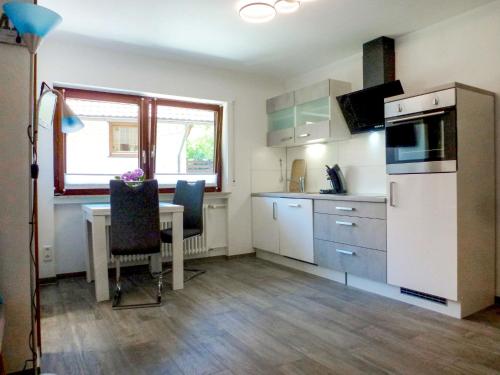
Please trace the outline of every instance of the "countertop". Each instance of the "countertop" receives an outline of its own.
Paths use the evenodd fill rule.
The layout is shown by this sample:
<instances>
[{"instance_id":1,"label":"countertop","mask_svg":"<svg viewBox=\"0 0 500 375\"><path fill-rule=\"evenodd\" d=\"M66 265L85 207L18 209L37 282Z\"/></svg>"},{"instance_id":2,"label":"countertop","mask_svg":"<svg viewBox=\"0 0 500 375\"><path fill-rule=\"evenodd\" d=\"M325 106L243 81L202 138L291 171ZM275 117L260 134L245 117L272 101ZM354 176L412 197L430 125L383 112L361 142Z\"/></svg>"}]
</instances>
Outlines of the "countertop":
<instances>
[{"instance_id":1,"label":"countertop","mask_svg":"<svg viewBox=\"0 0 500 375\"><path fill-rule=\"evenodd\" d=\"M387 197L382 195L342 195L330 194L308 193L297 193L275 192L263 192L259 193L253 193L252 196L255 197L275 197L284 198L307 199L323 200L346 201L368 202L377 203L384 203L387 201Z\"/></svg>"}]
</instances>

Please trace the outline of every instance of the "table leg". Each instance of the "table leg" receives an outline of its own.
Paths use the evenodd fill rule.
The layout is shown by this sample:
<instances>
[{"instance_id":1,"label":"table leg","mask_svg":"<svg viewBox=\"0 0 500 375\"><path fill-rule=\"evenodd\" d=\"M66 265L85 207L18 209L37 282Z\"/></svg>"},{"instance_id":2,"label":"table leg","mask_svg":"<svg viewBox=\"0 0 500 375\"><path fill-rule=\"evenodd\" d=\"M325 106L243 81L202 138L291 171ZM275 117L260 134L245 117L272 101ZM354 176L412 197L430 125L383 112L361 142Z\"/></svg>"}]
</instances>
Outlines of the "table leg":
<instances>
[{"instance_id":1,"label":"table leg","mask_svg":"<svg viewBox=\"0 0 500 375\"><path fill-rule=\"evenodd\" d=\"M83 219L84 247L86 250L86 255L85 259L86 263L86 277L88 284L94 280L93 269L92 248L92 244L90 238L92 229L91 224L87 219L86 213L84 211L83 215Z\"/></svg>"},{"instance_id":2,"label":"table leg","mask_svg":"<svg viewBox=\"0 0 500 375\"><path fill-rule=\"evenodd\" d=\"M110 299L109 292L108 267L107 250L105 226L105 216L94 216L92 228L92 253L95 283L95 293L97 302L108 300Z\"/></svg>"},{"instance_id":3,"label":"table leg","mask_svg":"<svg viewBox=\"0 0 500 375\"><path fill-rule=\"evenodd\" d=\"M173 237L172 240L172 286L173 290L183 289L184 279L183 270L184 272L183 257L183 212L175 212L172 216L172 233Z\"/></svg>"},{"instance_id":4,"label":"table leg","mask_svg":"<svg viewBox=\"0 0 500 375\"><path fill-rule=\"evenodd\" d=\"M162 266L161 251L159 254L155 254L151 256L149 267L150 269L150 273L152 274L156 274L162 272Z\"/></svg>"}]
</instances>

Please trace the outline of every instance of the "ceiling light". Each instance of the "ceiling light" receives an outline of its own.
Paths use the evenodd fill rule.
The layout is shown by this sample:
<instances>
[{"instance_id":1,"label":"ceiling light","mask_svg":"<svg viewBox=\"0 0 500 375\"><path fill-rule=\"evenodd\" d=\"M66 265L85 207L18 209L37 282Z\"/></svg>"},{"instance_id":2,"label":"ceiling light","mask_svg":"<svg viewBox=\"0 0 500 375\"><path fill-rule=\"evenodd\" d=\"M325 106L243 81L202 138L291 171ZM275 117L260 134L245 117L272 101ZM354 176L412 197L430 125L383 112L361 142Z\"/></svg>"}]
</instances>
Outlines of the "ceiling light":
<instances>
[{"instance_id":1,"label":"ceiling light","mask_svg":"<svg viewBox=\"0 0 500 375\"><path fill-rule=\"evenodd\" d=\"M292 13L298 10L300 6L300 1L296 0L278 0L275 4L275 9L280 13Z\"/></svg>"},{"instance_id":2,"label":"ceiling light","mask_svg":"<svg viewBox=\"0 0 500 375\"><path fill-rule=\"evenodd\" d=\"M276 15L276 9L271 5L266 3L260 2L252 2L240 8L239 13L242 19L247 22L254 23L262 23L267 22L273 19Z\"/></svg>"}]
</instances>

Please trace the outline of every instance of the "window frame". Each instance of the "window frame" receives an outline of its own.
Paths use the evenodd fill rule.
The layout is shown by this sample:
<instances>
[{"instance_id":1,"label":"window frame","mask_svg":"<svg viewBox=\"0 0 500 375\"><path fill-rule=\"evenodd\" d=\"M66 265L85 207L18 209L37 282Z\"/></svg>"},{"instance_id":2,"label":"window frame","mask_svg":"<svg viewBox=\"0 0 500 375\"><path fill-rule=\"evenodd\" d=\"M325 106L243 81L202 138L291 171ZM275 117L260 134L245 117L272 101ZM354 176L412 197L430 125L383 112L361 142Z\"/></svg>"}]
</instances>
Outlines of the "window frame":
<instances>
[{"instance_id":1,"label":"window frame","mask_svg":"<svg viewBox=\"0 0 500 375\"><path fill-rule=\"evenodd\" d=\"M64 99L68 98L103 101L131 104L137 104L139 108L139 137L138 166L144 170L146 179L154 178L156 138L157 117L156 119L157 106L162 105L185 108L211 110L215 112L215 127L214 131L215 151L214 170L217 175L216 186L205 187L205 192L222 192L222 139L223 109L222 105L167 99L129 94L125 94L83 89L69 88L55 85L54 89L60 91ZM109 188L66 188L64 176L66 172L66 134L61 132L61 100L56 103L58 107L54 119L53 133L54 141L54 195L109 195ZM175 187L159 188L160 193L175 193ZM111 131L112 121L109 125Z\"/></svg>"}]
</instances>

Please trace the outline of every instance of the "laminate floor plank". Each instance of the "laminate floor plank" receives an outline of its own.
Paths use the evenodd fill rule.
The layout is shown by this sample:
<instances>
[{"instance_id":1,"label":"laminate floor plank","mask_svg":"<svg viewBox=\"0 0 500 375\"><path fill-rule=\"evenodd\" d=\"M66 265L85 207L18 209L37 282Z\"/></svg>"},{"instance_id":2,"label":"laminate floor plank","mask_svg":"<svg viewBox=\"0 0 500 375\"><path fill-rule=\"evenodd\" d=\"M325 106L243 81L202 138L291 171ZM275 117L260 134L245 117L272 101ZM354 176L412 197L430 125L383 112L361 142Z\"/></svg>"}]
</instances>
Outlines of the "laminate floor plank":
<instances>
[{"instance_id":1,"label":"laminate floor plank","mask_svg":"<svg viewBox=\"0 0 500 375\"><path fill-rule=\"evenodd\" d=\"M174 291L164 288L164 305L157 308L112 311L110 302L96 303L92 285L83 278L62 279L55 285L42 286L42 372L64 375L137 375L192 374L237 375L241 374L274 375L292 374L303 375L328 374L500 374L500 306L493 307L464 320L455 319L255 258L243 258L227 261L222 260L201 262L197 265L208 272L186 283L183 290ZM142 299L151 297L155 284L147 274L129 275L124 283L127 299Z\"/></svg>"}]
</instances>

